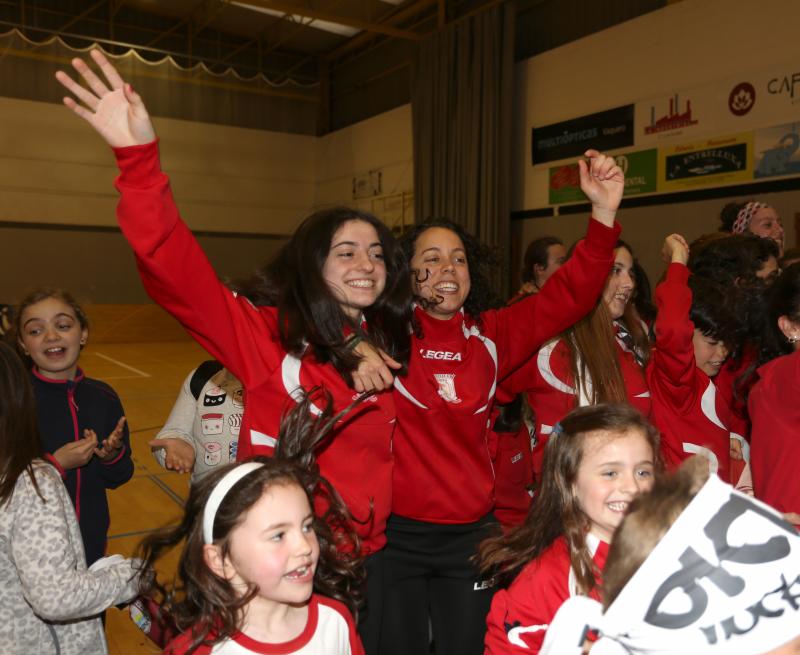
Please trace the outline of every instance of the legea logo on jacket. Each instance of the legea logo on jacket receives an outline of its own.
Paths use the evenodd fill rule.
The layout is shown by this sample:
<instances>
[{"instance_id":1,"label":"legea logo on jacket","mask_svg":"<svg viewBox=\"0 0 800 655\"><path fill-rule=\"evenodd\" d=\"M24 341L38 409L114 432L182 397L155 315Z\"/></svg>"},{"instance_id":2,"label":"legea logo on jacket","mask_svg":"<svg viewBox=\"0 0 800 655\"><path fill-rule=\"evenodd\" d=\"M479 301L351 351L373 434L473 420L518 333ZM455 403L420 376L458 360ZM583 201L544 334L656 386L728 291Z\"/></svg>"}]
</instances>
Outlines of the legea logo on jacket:
<instances>
[{"instance_id":1,"label":"legea logo on jacket","mask_svg":"<svg viewBox=\"0 0 800 655\"><path fill-rule=\"evenodd\" d=\"M427 359L454 361L462 361L461 353L457 352L443 351L420 349L420 354L422 358Z\"/></svg>"}]
</instances>

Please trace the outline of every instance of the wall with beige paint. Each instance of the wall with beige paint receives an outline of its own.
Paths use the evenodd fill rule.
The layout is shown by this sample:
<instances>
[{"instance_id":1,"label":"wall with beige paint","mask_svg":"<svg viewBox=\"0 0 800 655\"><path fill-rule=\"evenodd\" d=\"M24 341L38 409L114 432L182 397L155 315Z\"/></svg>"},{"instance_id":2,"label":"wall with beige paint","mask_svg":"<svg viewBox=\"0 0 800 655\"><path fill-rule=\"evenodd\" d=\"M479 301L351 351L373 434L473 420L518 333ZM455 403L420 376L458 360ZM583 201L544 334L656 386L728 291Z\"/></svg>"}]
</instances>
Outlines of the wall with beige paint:
<instances>
[{"instance_id":1,"label":"wall with beige paint","mask_svg":"<svg viewBox=\"0 0 800 655\"><path fill-rule=\"evenodd\" d=\"M318 207L344 204L373 212L390 225L413 224L413 166L411 105L405 105L319 138L317 154L315 203ZM352 193L352 177L366 175L375 170L381 171L381 192L377 196L358 199L354 199Z\"/></svg>"},{"instance_id":2,"label":"wall with beige paint","mask_svg":"<svg viewBox=\"0 0 800 655\"><path fill-rule=\"evenodd\" d=\"M796 61L796 26L800 20L800 4L792 0L683 0L519 63L515 72L515 146L512 208L519 211L547 207L547 165L533 167L530 160L530 130L535 125L545 125L617 106L671 94L677 90L698 87L729 78ZM671 231L683 231L689 239L717 229L719 210L728 200L720 199L622 210L620 219L625 229L625 237L634 246L652 277L660 272L660 242ZM585 219L574 215L514 222L519 245L513 256L518 261L528 241L549 232L571 241L582 233ZM800 191L790 191L758 196L775 205L785 221L788 245L795 245L795 214L800 208Z\"/></svg>"}]
</instances>

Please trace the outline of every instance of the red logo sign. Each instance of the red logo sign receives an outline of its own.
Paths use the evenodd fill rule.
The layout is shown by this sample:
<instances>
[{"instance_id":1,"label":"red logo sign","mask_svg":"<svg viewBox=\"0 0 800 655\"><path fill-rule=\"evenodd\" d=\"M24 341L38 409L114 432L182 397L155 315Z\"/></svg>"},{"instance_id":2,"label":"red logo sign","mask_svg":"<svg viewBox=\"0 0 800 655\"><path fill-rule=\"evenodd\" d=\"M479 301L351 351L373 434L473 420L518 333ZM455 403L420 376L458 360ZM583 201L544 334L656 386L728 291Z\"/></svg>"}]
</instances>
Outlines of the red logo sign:
<instances>
[{"instance_id":1,"label":"red logo sign","mask_svg":"<svg viewBox=\"0 0 800 655\"><path fill-rule=\"evenodd\" d=\"M676 93L669 101L669 111L664 115L656 120L655 115L655 107L651 107L651 120L649 125L645 126L644 131L647 135L689 127L697 124L698 120L692 117L691 101L686 100L686 108L684 112L679 112L679 98Z\"/></svg>"},{"instance_id":2,"label":"red logo sign","mask_svg":"<svg viewBox=\"0 0 800 655\"><path fill-rule=\"evenodd\" d=\"M756 91L753 85L748 82L743 82L736 85L731 91L728 100L729 110L736 116L742 116L746 114L751 110L755 103L756 97Z\"/></svg>"}]
</instances>

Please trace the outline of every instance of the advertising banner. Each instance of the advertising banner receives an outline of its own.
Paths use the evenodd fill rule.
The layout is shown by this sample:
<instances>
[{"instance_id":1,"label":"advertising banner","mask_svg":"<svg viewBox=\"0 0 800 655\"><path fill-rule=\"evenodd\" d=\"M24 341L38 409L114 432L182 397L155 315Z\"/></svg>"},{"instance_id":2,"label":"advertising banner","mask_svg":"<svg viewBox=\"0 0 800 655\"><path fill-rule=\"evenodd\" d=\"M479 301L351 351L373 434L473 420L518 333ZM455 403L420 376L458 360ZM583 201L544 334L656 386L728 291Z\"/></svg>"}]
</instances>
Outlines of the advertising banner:
<instances>
[{"instance_id":1,"label":"advertising banner","mask_svg":"<svg viewBox=\"0 0 800 655\"><path fill-rule=\"evenodd\" d=\"M657 190L657 164L658 160L656 148L642 151L630 152L614 156L625 174L625 197L654 192ZM549 168L549 204L553 205L569 203L586 202L587 199L581 190L577 164L569 164Z\"/></svg>"},{"instance_id":2,"label":"advertising banner","mask_svg":"<svg viewBox=\"0 0 800 655\"><path fill-rule=\"evenodd\" d=\"M724 185L749 181L752 177L753 132L748 132L732 136L715 138L677 146L659 149L660 170L663 176L658 191L672 191Z\"/></svg>"},{"instance_id":3,"label":"advertising banner","mask_svg":"<svg viewBox=\"0 0 800 655\"><path fill-rule=\"evenodd\" d=\"M579 157L589 148L605 151L633 145L634 133L633 129L634 105L627 105L605 111L545 126L532 128L532 163L536 165L546 162Z\"/></svg>"},{"instance_id":4,"label":"advertising banner","mask_svg":"<svg viewBox=\"0 0 800 655\"><path fill-rule=\"evenodd\" d=\"M757 130L754 136L754 178L794 175L800 175L800 123L791 123L779 126Z\"/></svg>"},{"instance_id":5,"label":"advertising banner","mask_svg":"<svg viewBox=\"0 0 800 655\"><path fill-rule=\"evenodd\" d=\"M635 145L665 145L672 142L701 138L706 135L732 133L791 122L800 114L800 64L775 65L763 70L739 75L689 89L679 89L666 95L635 103Z\"/></svg>"}]
</instances>

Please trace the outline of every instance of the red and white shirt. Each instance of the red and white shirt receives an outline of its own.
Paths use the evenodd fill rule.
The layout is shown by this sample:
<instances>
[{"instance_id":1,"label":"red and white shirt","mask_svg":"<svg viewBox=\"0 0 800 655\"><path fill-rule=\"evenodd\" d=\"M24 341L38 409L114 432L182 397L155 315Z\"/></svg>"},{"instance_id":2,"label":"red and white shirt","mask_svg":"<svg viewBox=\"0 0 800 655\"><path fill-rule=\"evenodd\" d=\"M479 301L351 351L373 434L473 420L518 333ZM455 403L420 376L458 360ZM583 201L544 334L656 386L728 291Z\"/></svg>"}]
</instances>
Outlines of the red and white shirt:
<instances>
[{"instance_id":1,"label":"red and white shirt","mask_svg":"<svg viewBox=\"0 0 800 655\"><path fill-rule=\"evenodd\" d=\"M549 624L564 601L578 594L574 573L572 569L566 540L563 536L556 539L539 557L527 564L507 589L498 591L493 598L491 608L487 618L487 631L485 639L485 655L537 654L540 650ZM590 533L586 537L587 546L598 571L603 571L608 553L608 545ZM599 591L597 586L589 595L600 601Z\"/></svg>"},{"instance_id":2,"label":"red and white shirt","mask_svg":"<svg viewBox=\"0 0 800 655\"><path fill-rule=\"evenodd\" d=\"M180 217L172 196L167 176L161 172L156 142L145 145L114 149L121 172L115 183L121 194L117 212L121 229L134 250L142 280L149 295L180 322L189 334L241 382L245 390L246 405L240 430L237 459L241 461L255 455L271 455L277 440L281 418L305 389L322 386L332 395L335 412L345 408L356 398L356 392L348 386L332 364L318 362L311 353L298 357L285 351L280 342L276 307L257 307L228 289L220 280L193 235ZM396 413L391 392L378 393L347 414L318 458L321 473L334 485L357 522L354 526L361 536L364 553L378 551L385 543L385 526L391 507L391 437Z\"/></svg>"},{"instance_id":3,"label":"red and white shirt","mask_svg":"<svg viewBox=\"0 0 800 655\"><path fill-rule=\"evenodd\" d=\"M364 655L363 647L357 634L352 616L342 603L314 593L309 602L307 623L302 633L290 641L281 643L269 643L257 641L241 633L210 646L201 646L192 652L197 655ZM164 650L165 655L186 655L193 641L190 629L177 637Z\"/></svg>"},{"instance_id":4,"label":"red and white shirt","mask_svg":"<svg viewBox=\"0 0 800 655\"><path fill-rule=\"evenodd\" d=\"M782 512L800 513L800 479L797 471L800 460L800 389L800 351L774 359L758 369L759 380L749 394L749 413L752 421L751 452L751 467L755 496Z\"/></svg>"},{"instance_id":5,"label":"red and white shirt","mask_svg":"<svg viewBox=\"0 0 800 655\"><path fill-rule=\"evenodd\" d=\"M522 367L502 382L503 390L508 393L526 392L528 402L536 418L535 442L532 459L535 479L540 479L545 446L554 425L568 414L574 408L590 404L588 398L592 380L588 380L576 390L571 370L569 347L561 337L548 342ZM642 367L637 363L635 355L619 337L615 340L616 350L629 402L640 410L645 416L649 416L651 408L650 395Z\"/></svg>"},{"instance_id":6,"label":"red and white shirt","mask_svg":"<svg viewBox=\"0 0 800 655\"><path fill-rule=\"evenodd\" d=\"M571 259L554 274L542 291L508 307L483 312L480 326L461 311L449 320L438 320L416 307L415 316L421 328L422 338L414 336L408 374L395 379L394 394L397 410L397 425L393 439L394 467L392 512L407 518L441 524L471 523L478 520L492 510L494 481L489 442L489 432L498 378L502 379L527 360L543 342L578 320L590 311L601 291L613 260L613 249L620 231L619 225L609 228L594 220L590 220L586 238L578 244Z\"/></svg>"},{"instance_id":7,"label":"red and white shirt","mask_svg":"<svg viewBox=\"0 0 800 655\"><path fill-rule=\"evenodd\" d=\"M739 480L730 480L730 438L743 438L731 433L731 410L711 379L696 365L693 343L694 326L689 318L692 301L691 291L687 283L691 271L681 263L672 263L668 268L665 281L658 285L655 296L658 313L655 324L656 341L647 370L647 378L652 399L652 421L661 433L661 451L668 468L677 468L685 459L698 454L708 458L711 473L717 473L722 480L735 485Z\"/></svg>"}]
</instances>

